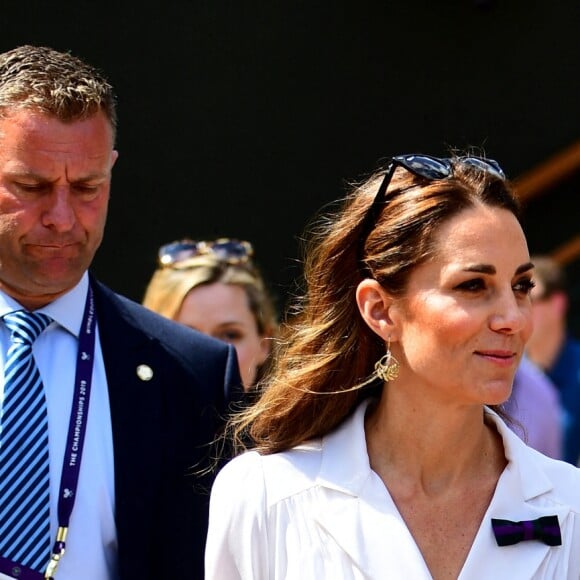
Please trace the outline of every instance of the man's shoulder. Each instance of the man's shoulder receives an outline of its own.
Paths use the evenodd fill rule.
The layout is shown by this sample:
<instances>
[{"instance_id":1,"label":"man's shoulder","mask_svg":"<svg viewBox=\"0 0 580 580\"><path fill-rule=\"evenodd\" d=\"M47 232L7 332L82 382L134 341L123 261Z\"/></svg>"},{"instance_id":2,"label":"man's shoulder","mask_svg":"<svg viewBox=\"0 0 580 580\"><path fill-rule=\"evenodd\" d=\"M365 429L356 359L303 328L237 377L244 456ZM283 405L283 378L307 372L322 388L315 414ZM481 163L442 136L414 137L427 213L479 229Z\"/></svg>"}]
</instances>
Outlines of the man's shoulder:
<instances>
[{"instance_id":1,"label":"man's shoulder","mask_svg":"<svg viewBox=\"0 0 580 580\"><path fill-rule=\"evenodd\" d=\"M206 385L202 390L217 397L223 402L236 400L241 396L242 390L233 346L166 318L146 308L140 304L114 291L100 282L93 280L92 285L94 293L98 329L105 365L126 367L127 356L151 361L151 364L162 365L167 376L172 372L183 374L194 379L197 385Z\"/></svg>"},{"instance_id":2,"label":"man's shoulder","mask_svg":"<svg viewBox=\"0 0 580 580\"><path fill-rule=\"evenodd\" d=\"M568 335L564 343L563 350L564 352L568 352L570 356L576 359L580 366L580 339L577 338L571 335Z\"/></svg>"},{"instance_id":3,"label":"man's shoulder","mask_svg":"<svg viewBox=\"0 0 580 580\"><path fill-rule=\"evenodd\" d=\"M153 340L157 340L181 350L189 348L193 345L197 348L206 348L212 350L224 351L228 348L224 343L188 327L166 318L154 312L133 300L116 292L101 282L93 280L98 323L101 331L117 333L122 333L124 329L131 332L142 334Z\"/></svg>"},{"instance_id":4,"label":"man's shoulder","mask_svg":"<svg viewBox=\"0 0 580 580\"><path fill-rule=\"evenodd\" d=\"M580 342L576 337L568 336L564 343L559 355L553 366L550 370L548 374L560 388L565 390L574 389L580 385Z\"/></svg>"}]
</instances>

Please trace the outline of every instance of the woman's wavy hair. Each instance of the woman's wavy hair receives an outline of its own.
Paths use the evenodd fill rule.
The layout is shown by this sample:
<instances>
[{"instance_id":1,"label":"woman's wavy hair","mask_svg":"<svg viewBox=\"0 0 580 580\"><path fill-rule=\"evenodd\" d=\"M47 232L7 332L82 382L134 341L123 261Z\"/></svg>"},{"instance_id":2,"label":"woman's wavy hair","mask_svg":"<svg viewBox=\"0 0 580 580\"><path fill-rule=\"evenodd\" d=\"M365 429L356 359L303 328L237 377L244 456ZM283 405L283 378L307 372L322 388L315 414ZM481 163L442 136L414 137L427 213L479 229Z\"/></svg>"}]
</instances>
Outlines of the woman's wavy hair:
<instances>
[{"instance_id":1,"label":"woman's wavy hair","mask_svg":"<svg viewBox=\"0 0 580 580\"><path fill-rule=\"evenodd\" d=\"M448 178L432 180L414 174L402 168L397 168L373 222L369 224L367 216L386 169L376 172L363 182L355 185L347 196L317 215L308 226L303 241L303 292L291 301L273 353L269 372L260 385L261 395L255 404L231 416L227 431L238 453L250 446L265 454L282 451L330 432L352 412L362 398L381 391L382 384L374 374L374 364L384 353L385 345L361 318L355 298L355 289L364 278L372 277L395 296L404 295L411 272L432 257L434 237L443 224L464 210L479 205L504 208L520 219L520 206L508 182L497 175L473 168L454 157L452 161L452 173ZM501 407L491 407L502 415Z\"/></svg>"}]
</instances>

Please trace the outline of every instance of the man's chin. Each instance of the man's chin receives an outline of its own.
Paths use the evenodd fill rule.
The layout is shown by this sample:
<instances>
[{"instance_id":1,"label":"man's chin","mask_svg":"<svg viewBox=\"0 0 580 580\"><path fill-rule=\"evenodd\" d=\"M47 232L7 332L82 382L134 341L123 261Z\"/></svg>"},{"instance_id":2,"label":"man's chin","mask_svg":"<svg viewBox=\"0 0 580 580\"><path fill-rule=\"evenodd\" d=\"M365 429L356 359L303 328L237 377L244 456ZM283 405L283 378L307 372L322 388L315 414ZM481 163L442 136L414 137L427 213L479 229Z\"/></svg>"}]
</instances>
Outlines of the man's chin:
<instances>
[{"instance_id":1,"label":"man's chin","mask_svg":"<svg viewBox=\"0 0 580 580\"><path fill-rule=\"evenodd\" d=\"M36 288L41 292L59 295L73 288L80 280L86 270L85 268L71 268L70 263L64 264L52 264L50 268L37 272L34 280Z\"/></svg>"}]
</instances>

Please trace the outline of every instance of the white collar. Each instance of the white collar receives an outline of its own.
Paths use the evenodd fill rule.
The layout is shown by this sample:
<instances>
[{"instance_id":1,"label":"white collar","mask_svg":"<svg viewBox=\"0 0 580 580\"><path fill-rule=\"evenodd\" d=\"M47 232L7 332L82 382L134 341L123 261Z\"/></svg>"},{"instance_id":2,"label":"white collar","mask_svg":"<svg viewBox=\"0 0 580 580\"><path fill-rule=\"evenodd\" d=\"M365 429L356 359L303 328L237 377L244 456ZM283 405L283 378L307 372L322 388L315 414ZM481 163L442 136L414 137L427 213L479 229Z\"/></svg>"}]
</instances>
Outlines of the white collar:
<instances>
[{"instance_id":1,"label":"white collar","mask_svg":"<svg viewBox=\"0 0 580 580\"><path fill-rule=\"evenodd\" d=\"M89 283L88 274L89 273L85 272L78 284L66 293L37 311L45 313L61 326L78 338L80 330ZM0 317L10 312L17 310L22 309L22 305L0 289Z\"/></svg>"},{"instance_id":2,"label":"white collar","mask_svg":"<svg viewBox=\"0 0 580 580\"><path fill-rule=\"evenodd\" d=\"M364 428L365 414L372 399L367 399L360 404L351 415L335 430L322 439L322 461L317 480L322 485L354 495L359 495L362 487L371 473ZM527 501L553 489L553 483L542 468L546 458L528 447L505 423L493 410L485 407L484 412L494 424L503 441L505 454L508 464L505 471L509 473L510 479L515 478L514 485L521 490L521 500ZM538 461L528 461L530 454L537 456ZM345 457L343 461L336 461L339 456Z\"/></svg>"}]
</instances>

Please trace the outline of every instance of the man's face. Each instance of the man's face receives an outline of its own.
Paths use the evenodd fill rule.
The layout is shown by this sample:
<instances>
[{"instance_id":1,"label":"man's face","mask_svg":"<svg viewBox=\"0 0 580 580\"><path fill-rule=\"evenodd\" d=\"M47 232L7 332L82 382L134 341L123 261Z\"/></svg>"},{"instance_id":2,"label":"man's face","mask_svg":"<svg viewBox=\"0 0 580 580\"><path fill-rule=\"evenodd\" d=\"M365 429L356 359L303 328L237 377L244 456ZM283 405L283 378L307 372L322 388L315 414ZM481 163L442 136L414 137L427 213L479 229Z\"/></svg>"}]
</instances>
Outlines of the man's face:
<instances>
[{"instance_id":1,"label":"man's face","mask_svg":"<svg viewBox=\"0 0 580 580\"><path fill-rule=\"evenodd\" d=\"M565 298L562 292L555 292L549 296L545 296L545 290L541 280L537 280L536 285L532 292L534 331L527 345L527 352L530 359L543 369L549 370L556 360L565 336Z\"/></svg>"},{"instance_id":2,"label":"man's face","mask_svg":"<svg viewBox=\"0 0 580 580\"><path fill-rule=\"evenodd\" d=\"M101 242L106 220L110 188L111 171L118 154L113 149L113 135L109 120L101 113L85 120L66 123L31 110L18 110L6 118L0 118L0 287L24 306L31 309L41 307L74 287L88 268Z\"/></svg>"}]
</instances>

